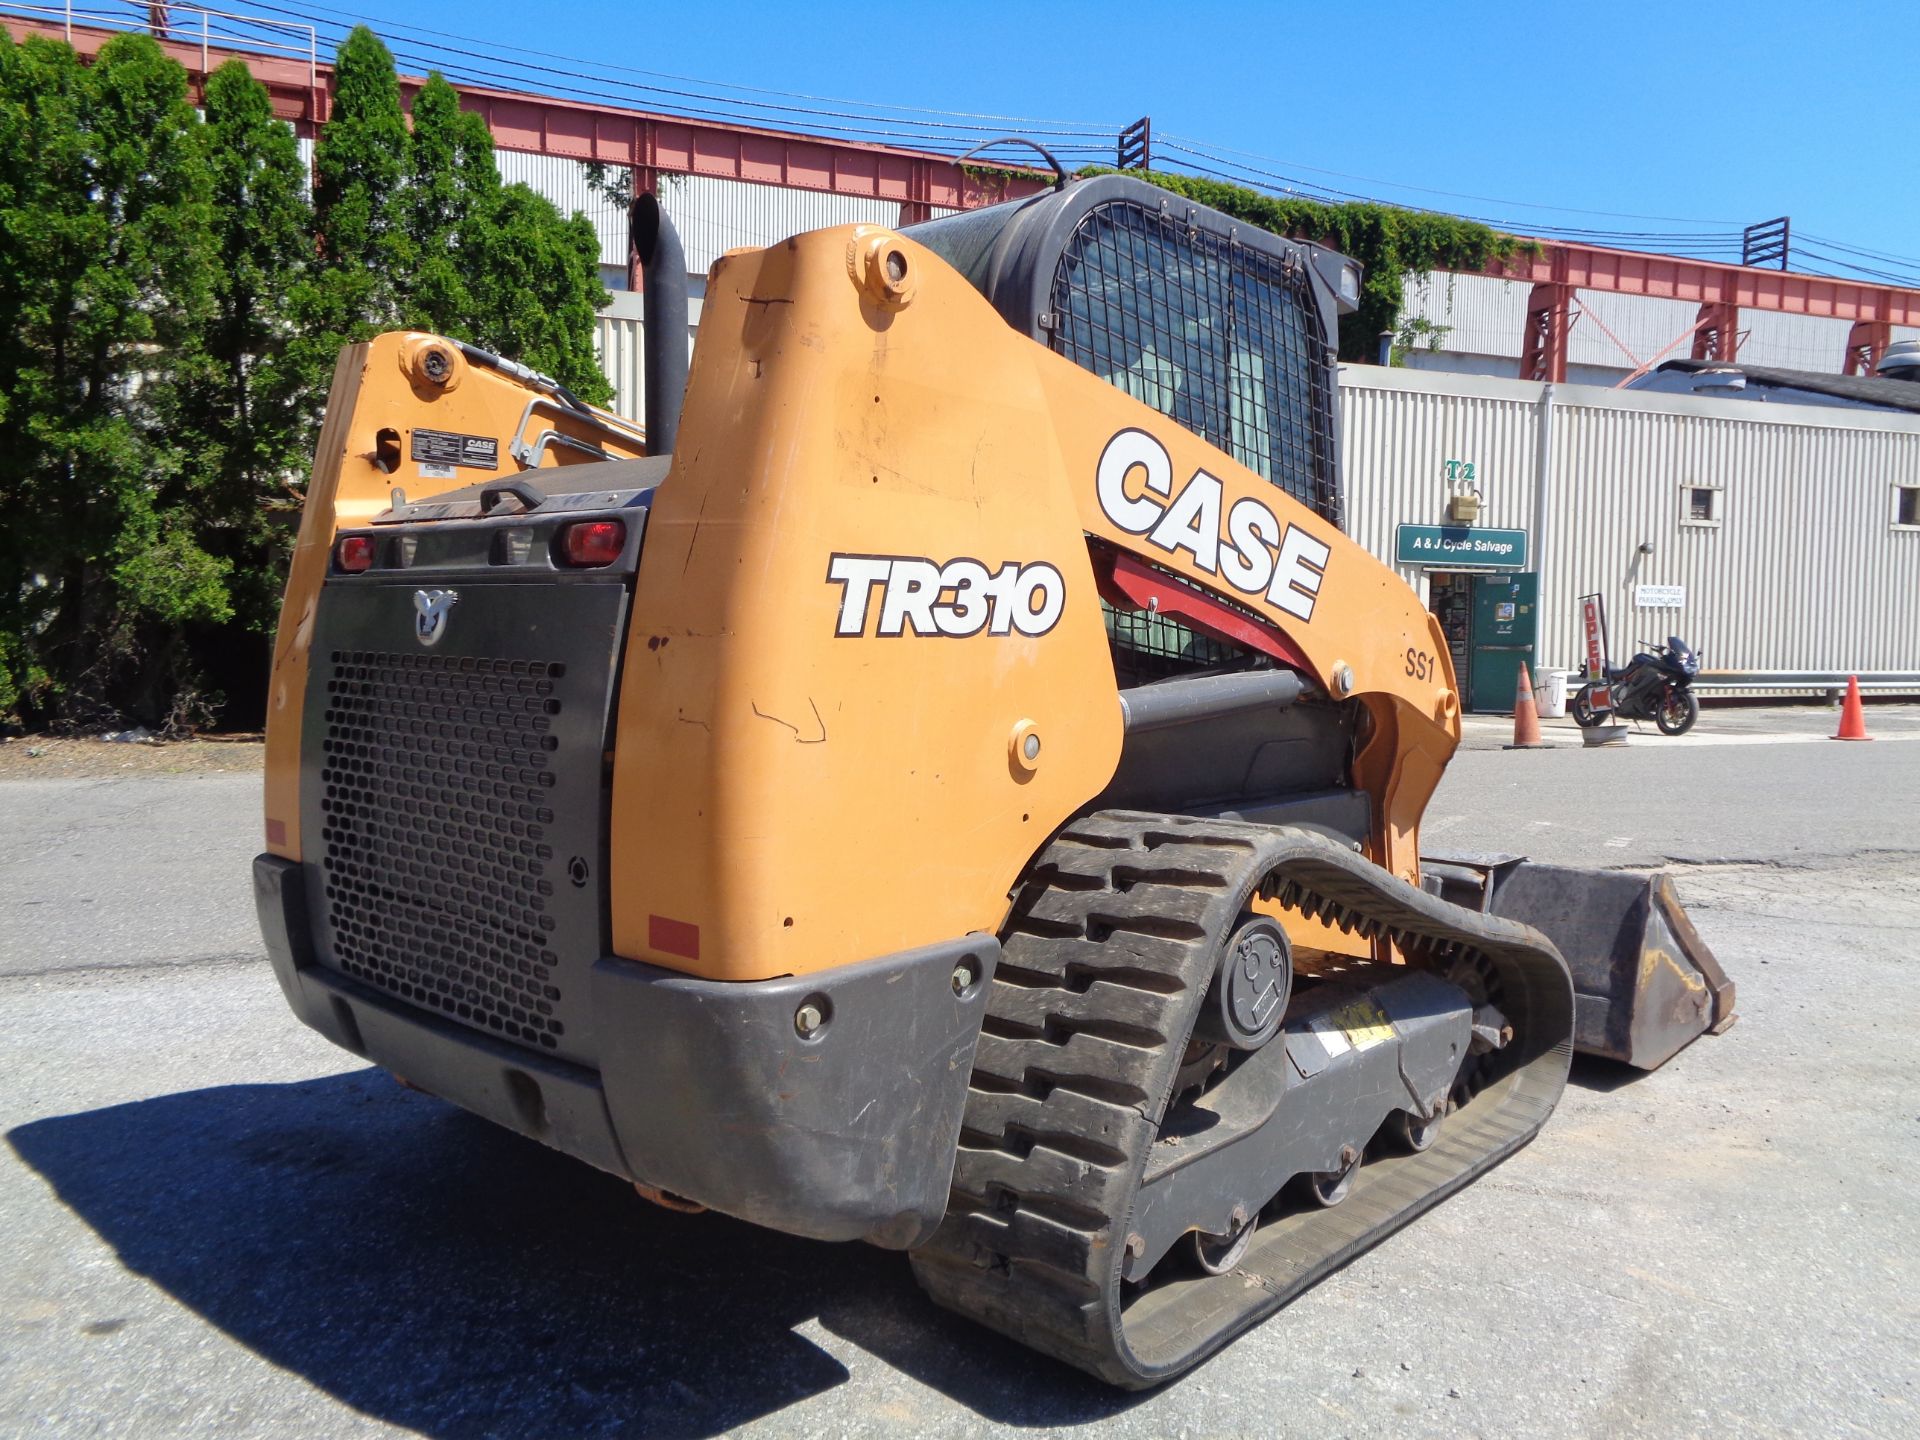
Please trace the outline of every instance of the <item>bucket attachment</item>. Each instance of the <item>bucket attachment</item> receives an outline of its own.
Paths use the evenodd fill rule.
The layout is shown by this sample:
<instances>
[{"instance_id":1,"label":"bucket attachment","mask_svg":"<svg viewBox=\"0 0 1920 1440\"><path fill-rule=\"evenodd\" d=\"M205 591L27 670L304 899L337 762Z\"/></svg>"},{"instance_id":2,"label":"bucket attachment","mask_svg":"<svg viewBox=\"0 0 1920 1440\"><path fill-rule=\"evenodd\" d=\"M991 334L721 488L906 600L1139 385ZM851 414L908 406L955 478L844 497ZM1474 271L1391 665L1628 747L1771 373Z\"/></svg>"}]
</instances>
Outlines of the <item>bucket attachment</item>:
<instances>
[{"instance_id":1,"label":"bucket attachment","mask_svg":"<svg viewBox=\"0 0 1920 1440\"><path fill-rule=\"evenodd\" d=\"M1426 887L1446 900L1531 925L1552 940L1570 966L1575 988L1575 1047L1579 1052L1606 1056L1645 1070L1656 1069L1702 1033L1723 1033L1735 1020L1735 988L1681 907L1669 877L1541 864L1510 856L1448 856L1423 859Z\"/></svg>"}]
</instances>

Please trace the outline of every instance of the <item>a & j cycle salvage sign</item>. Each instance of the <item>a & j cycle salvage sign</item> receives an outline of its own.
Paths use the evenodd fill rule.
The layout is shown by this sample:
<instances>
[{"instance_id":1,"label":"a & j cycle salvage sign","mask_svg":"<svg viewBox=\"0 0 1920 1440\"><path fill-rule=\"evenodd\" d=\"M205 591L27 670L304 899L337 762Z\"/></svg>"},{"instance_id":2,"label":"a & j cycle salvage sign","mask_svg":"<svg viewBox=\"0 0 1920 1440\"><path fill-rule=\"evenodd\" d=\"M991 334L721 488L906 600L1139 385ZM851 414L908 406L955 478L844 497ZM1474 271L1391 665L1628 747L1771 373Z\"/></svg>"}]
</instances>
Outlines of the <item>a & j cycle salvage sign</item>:
<instances>
[{"instance_id":1,"label":"a & j cycle salvage sign","mask_svg":"<svg viewBox=\"0 0 1920 1440\"><path fill-rule=\"evenodd\" d=\"M1462 568L1526 569L1529 538L1524 530L1465 526L1402 524L1397 527L1395 562L1399 564L1445 569Z\"/></svg>"}]
</instances>

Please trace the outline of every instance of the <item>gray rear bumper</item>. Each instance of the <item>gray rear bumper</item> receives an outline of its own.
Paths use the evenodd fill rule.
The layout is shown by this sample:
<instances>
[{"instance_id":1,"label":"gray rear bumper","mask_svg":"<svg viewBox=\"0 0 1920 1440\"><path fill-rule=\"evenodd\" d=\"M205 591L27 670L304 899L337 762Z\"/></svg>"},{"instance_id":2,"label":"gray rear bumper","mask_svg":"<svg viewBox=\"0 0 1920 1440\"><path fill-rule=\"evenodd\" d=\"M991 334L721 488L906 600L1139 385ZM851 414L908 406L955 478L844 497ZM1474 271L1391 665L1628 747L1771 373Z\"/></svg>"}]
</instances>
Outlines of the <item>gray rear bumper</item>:
<instances>
[{"instance_id":1,"label":"gray rear bumper","mask_svg":"<svg viewBox=\"0 0 1920 1440\"><path fill-rule=\"evenodd\" d=\"M770 1228L826 1240L862 1239L904 1249L931 1235L946 1207L962 1110L998 942L976 934L805 977L746 983L711 982L623 959L603 958L593 967L590 997L600 1058L597 1070L513 1044L389 997L315 962L301 866L264 854L253 864L256 905L274 973L298 1018L336 1043L457 1105L608 1171ZM793 1017L810 1001L826 1019L811 1037L798 1034ZM953 973L970 960L974 983L956 995Z\"/></svg>"}]
</instances>

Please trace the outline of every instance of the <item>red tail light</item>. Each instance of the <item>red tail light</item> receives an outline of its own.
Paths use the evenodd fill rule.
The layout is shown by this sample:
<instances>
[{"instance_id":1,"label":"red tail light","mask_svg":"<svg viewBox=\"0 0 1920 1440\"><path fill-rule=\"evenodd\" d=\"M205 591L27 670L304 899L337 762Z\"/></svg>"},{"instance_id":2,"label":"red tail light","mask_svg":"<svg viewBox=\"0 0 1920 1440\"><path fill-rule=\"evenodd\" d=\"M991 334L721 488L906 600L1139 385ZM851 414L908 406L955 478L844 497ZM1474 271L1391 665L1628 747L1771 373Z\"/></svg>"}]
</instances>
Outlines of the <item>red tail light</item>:
<instances>
[{"instance_id":1,"label":"red tail light","mask_svg":"<svg viewBox=\"0 0 1920 1440\"><path fill-rule=\"evenodd\" d=\"M606 566L618 560L624 548L626 536L626 526L622 520L598 520L578 523L567 527L563 534L563 549L568 563L577 567L589 568Z\"/></svg>"},{"instance_id":2,"label":"red tail light","mask_svg":"<svg viewBox=\"0 0 1920 1440\"><path fill-rule=\"evenodd\" d=\"M336 555L338 567L346 573L363 573L371 567L374 555L374 542L369 536L347 536L339 542Z\"/></svg>"}]
</instances>

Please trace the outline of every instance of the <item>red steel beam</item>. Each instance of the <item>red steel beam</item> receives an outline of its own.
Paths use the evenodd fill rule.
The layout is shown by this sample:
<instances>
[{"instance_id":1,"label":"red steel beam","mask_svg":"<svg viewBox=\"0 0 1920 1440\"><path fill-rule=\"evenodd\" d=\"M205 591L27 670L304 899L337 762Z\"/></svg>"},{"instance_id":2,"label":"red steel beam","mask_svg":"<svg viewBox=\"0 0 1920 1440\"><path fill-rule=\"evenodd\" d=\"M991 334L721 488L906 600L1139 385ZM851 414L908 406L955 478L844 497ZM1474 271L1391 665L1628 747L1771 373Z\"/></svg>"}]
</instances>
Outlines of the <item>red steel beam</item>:
<instances>
[{"instance_id":1,"label":"red steel beam","mask_svg":"<svg viewBox=\"0 0 1920 1440\"><path fill-rule=\"evenodd\" d=\"M1920 325L1920 291L1855 281L1564 242L1543 240L1524 242L1539 249L1488 264L1485 273L1507 279L1742 308L1895 325Z\"/></svg>"},{"instance_id":2,"label":"red steel beam","mask_svg":"<svg viewBox=\"0 0 1920 1440\"><path fill-rule=\"evenodd\" d=\"M463 106L486 116L497 144L504 149L633 166L636 170L684 173L901 202L904 224L925 216L931 207L968 208L1038 191L1048 182L1038 174L984 186L948 157L900 148L829 139L462 85ZM1525 242L1534 249L1488 265L1486 274L1542 286L1560 286L1847 320L1863 325L1920 325L1920 290L1550 240ZM276 114L310 137L329 112L332 66L214 47L205 54L209 66L238 54L272 94ZM187 69L196 97L203 79L201 46L188 40L169 40L162 47ZM1555 326L1551 307L1542 307L1541 359L1548 370L1564 352L1565 326ZM89 60L116 31L74 26L71 41ZM64 25L8 15L9 30L64 38ZM403 76L403 94L418 90L420 79Z\"/></svg>"},{"instance_id":3,"label":"red steel beam","mask_svg":"<svg viewBox=\"0 0 1920 1440\"><path fill-rule=\"evenodd\" d=\"M1891 342L1891 326L1885 321L1855 321L1846 343L1843 374L1870 376L1874 374L1880 360Z\"/></svg>"},{"instance_id":4,"label":"red steel beam","mask_svg":"<svg viewBox=\"0 0 1920 1440\"><path fill-rule=\"evenodd\" d=\"M903 203L903 224L928 217L931 207L970 208L1039 191L1048 182L1036 174L983 185L949 157L902 148L830 139L498 90L459 85L463 108L483 114L502 149L891 201ZM209 47L204 62L212 69L237 54L270 91L276 116L294 123L299 134L311 137L330 112L333 77L331 64ZM204 85L203 54L198 41L174 39L161 42L164 50L187 69L196 101ZM4 23L19 38L32 33L66 39L64 24L8 15ZM89 61L117 31L75 25L71 43ZM409 101L423 81L402 76L402 93Z\"/></svg>"},{"instance_id":5,"label":"red steel beam","mask_svg":"<svg viewBox=\"0 0 1920 1440\"><path fill-rule=\"evenodd\" d=\"M1693 335L1691 355L1695 360L1711 360L1731 363L1736 357L1740 338L1738 306L1719 302L1709 302L1700 306Z\"/></svg>"}]
</instances>

